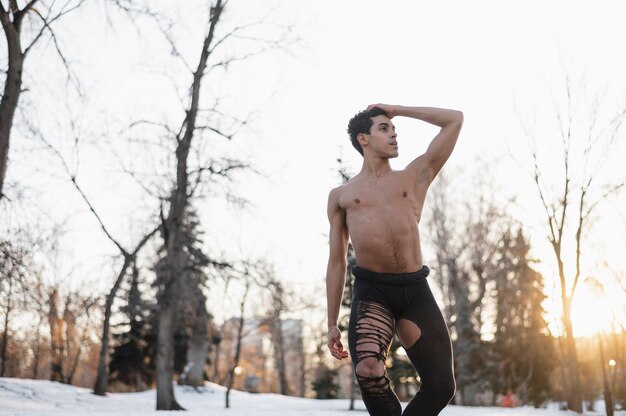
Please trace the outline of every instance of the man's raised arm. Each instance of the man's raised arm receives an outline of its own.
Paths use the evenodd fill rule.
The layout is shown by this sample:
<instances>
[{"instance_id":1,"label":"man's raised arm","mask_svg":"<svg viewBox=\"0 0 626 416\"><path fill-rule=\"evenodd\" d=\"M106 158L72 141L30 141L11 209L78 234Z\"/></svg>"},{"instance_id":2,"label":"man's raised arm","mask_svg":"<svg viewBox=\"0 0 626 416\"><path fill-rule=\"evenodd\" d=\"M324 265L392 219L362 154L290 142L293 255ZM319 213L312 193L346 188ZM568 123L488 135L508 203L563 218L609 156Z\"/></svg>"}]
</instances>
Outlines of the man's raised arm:
<instances>
[{"instance_id":1,"label":"man's raised arm","mask_svg":"<svg viewBox=\"0 0 626 416\"><path fill-rule=\"evenodd\" d=\"M327 299L328 327L328 346L332 356L340 360L347 357L348 353L344 348L340 339L341 335L337 325L340 306L344 288L346 275L346 267L347 263L346 259L348 240L348 231L345 219L345 211L339 206L338 199L339 190L335 189L330 192L328 203L328 215L330 226L329 244L330 248L326 279Z\"/></svg>"},{"instance_id":2,"label":"man's raised arm","mask_svg":"<svg viewBox=\"0 0 626 416\"><path fill-rule=\"evenodd\" d=\"M386 111L390 117L400 116L418 119L437 126L441 128L440 132L432 140L425 153L416 159L408 165L407 170L419 170L419 174L425 174L431 182L452 153L459 135L463 122L463 114L461 111L431 107L410 107L397 105L373 104L367 108L378 107Z\"/></svg>"}]
</instances>

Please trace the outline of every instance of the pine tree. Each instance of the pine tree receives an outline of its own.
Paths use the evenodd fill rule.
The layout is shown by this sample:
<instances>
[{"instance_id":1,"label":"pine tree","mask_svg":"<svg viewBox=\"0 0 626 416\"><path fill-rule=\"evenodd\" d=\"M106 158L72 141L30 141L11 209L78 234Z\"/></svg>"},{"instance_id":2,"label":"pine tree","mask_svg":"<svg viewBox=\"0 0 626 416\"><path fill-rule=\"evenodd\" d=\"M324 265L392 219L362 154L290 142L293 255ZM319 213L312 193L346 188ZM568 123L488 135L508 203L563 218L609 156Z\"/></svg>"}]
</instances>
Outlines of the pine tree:
<instances>
[{"instance_id":1,"label":"pine tree","mask_svg":"<svg viewBox=\"0 0 626 416\"><path fill-rule=\"evenodd\" d=\"M154 326L150 319L150 305L143 298L139 287L141 282L138 268L134 263L132 271L130 285L126 291L126 296L122 296L129 301L120 307L120 313L127 319L120 326L128 327L127 332L113 333L113 348L109 365L110 378L109 383L119 382L131 387L136 391L140 391L154 383L154 363L151 357L152 345L154 338Z\"/></svg>"},{"instance_id":2,"label":"pine tree","mask_svg":"<svg viewBox=\"0 0 626 416\"><path fill-rule=\"evenodd\" d=\"M497 306L496 321L496 330L494 338L494 351L497 361L501 362L498 380L494 384L494 393L505 393L509 388L516 393L522 404L531 403L538 407L549 397L550 391L549 378L555 366L555 354L553 342L548 332L546 323L543 317L544 311L541 305L545 298L543 290L543 277L530 266L531 260L529 256L530 246L519 229L513 237L509 231L503 236L500 250L500 267L496 279Z\"/></svg>"},{"instance_id":3,"label":"pine tree","mask_svg":"<svg viewBox=\"0 0 626 416\"><path fill-rule=\"evenodd\" d=\"M230 267L230 264L213 260L204 253L200 222L194 209L187 206L183 220L181 238L184 260L182 275L176 278L177 292L178 301L174 310L175 314L173 336L173 368L175 373L179 375L179 383L197 386L202 384L206 378L204 368L209 359L209 351L211 340L211 316L206 309L206 296L203 291L208 281L208 268L212 267L219 270ZM165 250L163 246L158 254L162 257L156 262L155 269L157 291L162 292L165 268L164 257Z\"/></svg>"},{"instance_id":4,"label":"pine tree","mask_svg":"<svg viewBox=\"0 0 626 416\"><path fill-rule=\"evenodd\" d=\"M224 264L214 261L205 254L202 248L203 242L199 219L195 210L189 207L186 213L182 236L185 258L185 262L180 287L179 300L176 310L177 322L174 334L174 371L180 375L179 383L197 386L204 384L205 375L204 368L207 363L210 344L209 330L211 317L207 310L204 289L208 280L208 266L225 266Z\"/></svg>"},{"instance_id":5,"label":"pine tree","mask_svg":"<svg viewBox=\"0 0 626 416\"><path fill-rule=\"evenodd\" d=\"M312 387L316 394L316 399L336 399L340 387L337 382L338 370L329 368L324 366L318 373L316 378L312 381Z\"/></svg>"}]
</instances>

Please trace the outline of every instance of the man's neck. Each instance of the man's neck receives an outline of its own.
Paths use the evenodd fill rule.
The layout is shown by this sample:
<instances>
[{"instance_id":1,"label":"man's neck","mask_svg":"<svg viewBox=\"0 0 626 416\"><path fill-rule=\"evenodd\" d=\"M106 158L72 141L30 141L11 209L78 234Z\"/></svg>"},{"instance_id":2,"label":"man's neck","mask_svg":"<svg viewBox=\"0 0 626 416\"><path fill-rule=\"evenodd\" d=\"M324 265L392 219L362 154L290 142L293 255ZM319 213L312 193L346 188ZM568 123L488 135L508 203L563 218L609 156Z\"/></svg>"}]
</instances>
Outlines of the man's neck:
<instances>
[{"instance_id":1,"label":"man's neck","mask_svg":"<svg viewBox=\"0 0 626 416\"><path fill-rule=\"evenodd\" d=\"M379 178L384 175L392 171L389 161L389 159L377 158L372 158L370 159L364 159L361 171L361 174L375 178Z\"/></svg>"}]
</instances>

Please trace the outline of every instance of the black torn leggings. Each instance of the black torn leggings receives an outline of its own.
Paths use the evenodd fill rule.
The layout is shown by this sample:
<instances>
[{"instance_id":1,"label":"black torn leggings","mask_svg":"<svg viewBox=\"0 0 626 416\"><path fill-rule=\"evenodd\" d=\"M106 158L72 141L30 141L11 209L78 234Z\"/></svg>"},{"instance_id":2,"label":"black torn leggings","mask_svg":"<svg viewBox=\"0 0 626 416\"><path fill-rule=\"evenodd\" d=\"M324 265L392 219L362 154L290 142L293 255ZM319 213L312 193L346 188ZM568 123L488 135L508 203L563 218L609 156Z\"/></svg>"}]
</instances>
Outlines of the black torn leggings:
<instances>
[{"instance_id":1,"label":"black torn leggings","mask_svg":"<svg viewBox=\"0 0 626 416\"><path fill-rule=\"evenodd\" d=\"M405 274L388 274L376 273L356 266L352 269L355 279L349 328L349 347L354 368L364 402L371 416L436 416L449 403L455 392L451 343L447 327L426 279L430 271L427 265L417 272ZM418 372L421 382L420 390L409 403L403 413L399 400L391 388L387 377L385 364L397 322L402 319L406 319L416 324L421 331L421 336L413 345L404 347L408 357ZM370 365L358 365L367 358ZM377 370L372 372L372 362Z\"/></svg>"}]
</instances>

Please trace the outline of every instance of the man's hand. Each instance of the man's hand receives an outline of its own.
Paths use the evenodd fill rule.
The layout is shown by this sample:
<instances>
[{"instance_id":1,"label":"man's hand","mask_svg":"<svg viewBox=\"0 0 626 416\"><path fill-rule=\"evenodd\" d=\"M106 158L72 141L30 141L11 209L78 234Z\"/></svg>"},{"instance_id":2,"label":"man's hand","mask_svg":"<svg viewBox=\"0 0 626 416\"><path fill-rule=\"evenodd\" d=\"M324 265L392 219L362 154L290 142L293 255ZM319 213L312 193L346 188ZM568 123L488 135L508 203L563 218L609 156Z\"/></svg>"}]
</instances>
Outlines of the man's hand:
<instances>
[{"instance_id":1,"label":"man's hand","mask_svg":"<svg viewBox=\"0 0 626 416\"><path fill-rule=\"evenodd\" d=\"M332 356L337 359L341 360L348 357L348 352L344 348L340 338L341 338L341 334L338 328L336 326L330 328L328 334L328 347Z\"/></svg>"},{"instance_id":2,"label":"man's hand","mask_svg":"<svg viewBox=\"0 0 626 416\"><path fill-rule=\"evenodd\" d=\"M380 108L386 112L389 118L394 118L397 114L397 108L398 106L386 104L378 103L376 104L371 104L366 108L366 112L376 107Z\"/></svg>"}]
</instances>

